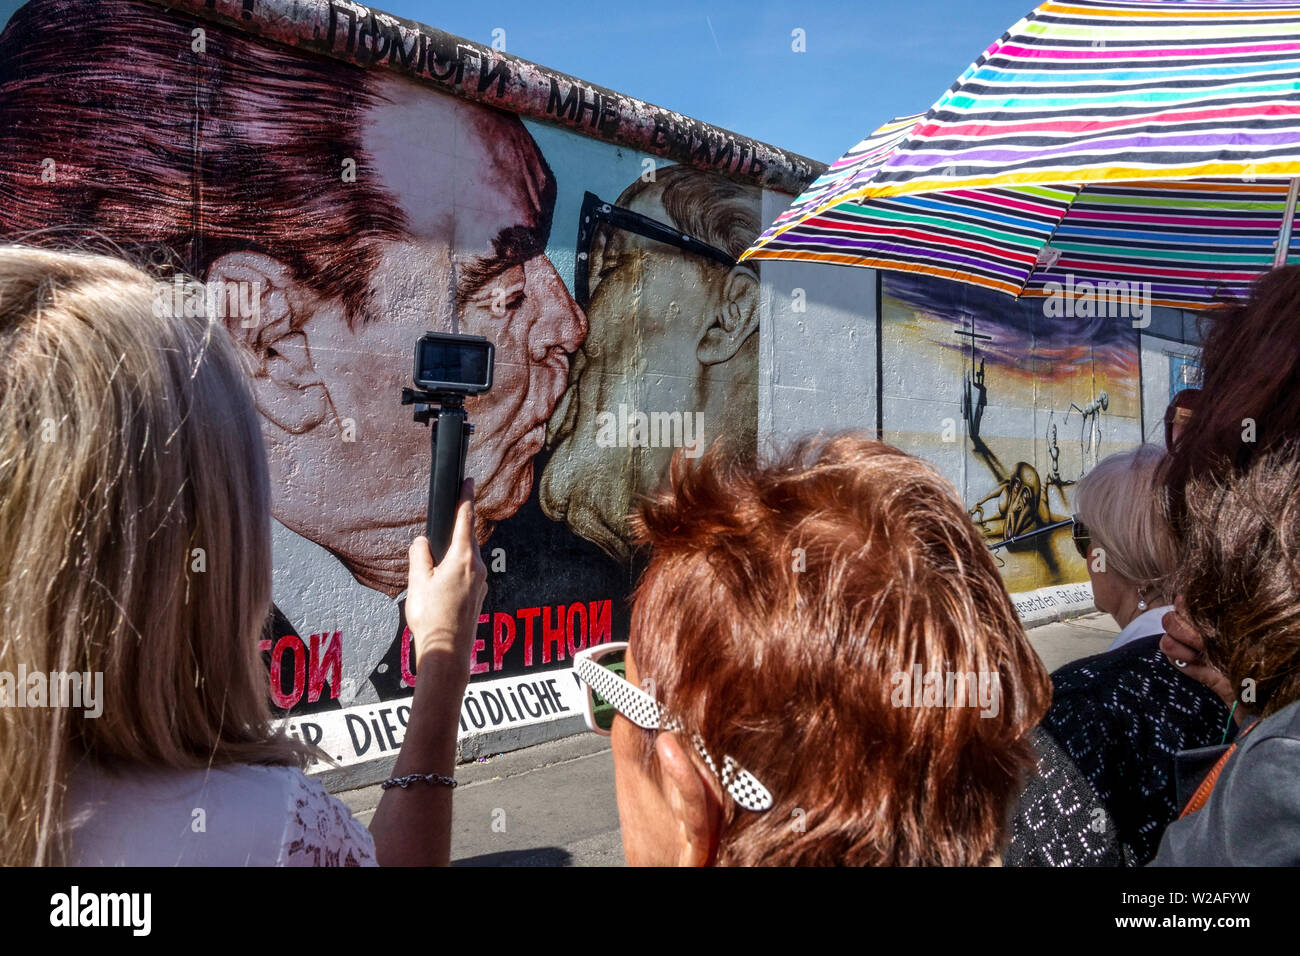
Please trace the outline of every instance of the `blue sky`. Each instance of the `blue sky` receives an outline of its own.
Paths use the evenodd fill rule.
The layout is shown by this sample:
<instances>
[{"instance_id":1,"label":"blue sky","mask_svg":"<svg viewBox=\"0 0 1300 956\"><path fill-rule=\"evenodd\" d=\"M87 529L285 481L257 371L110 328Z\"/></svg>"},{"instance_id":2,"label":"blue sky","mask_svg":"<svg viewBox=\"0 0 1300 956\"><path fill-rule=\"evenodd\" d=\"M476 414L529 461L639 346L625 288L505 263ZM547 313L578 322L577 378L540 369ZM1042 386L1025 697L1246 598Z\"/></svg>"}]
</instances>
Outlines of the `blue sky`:
<instances>
[{"instance_id":1,"label":"blue sky","mask_svg":"<svg viewBox=\"0 0 1300 956\"><path fill-rule=\"evenodd\" d=\"M495 28L504 30L507 52L827 163L835 159L877 126L893 116L926 110L988 45L1035 6L1034 0L673 0L630 2L626 0L497 0L491 3L448 3L443 0L382 0L371 5L489 45ZM792 52L792 30L805 31L806 53Z\"/></svg>"}]
</instances>

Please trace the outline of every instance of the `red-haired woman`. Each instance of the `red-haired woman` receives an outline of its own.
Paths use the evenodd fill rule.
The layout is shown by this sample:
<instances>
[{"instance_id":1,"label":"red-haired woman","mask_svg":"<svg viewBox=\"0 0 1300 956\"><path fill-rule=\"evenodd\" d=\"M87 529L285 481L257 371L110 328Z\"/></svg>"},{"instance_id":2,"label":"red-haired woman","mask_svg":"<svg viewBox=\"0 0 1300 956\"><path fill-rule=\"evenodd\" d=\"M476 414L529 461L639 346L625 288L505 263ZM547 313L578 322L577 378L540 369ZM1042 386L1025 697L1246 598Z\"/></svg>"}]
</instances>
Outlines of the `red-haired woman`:
<instances>
[{"instance_id":1,"label":"red-haired woman","mask_svg":"<svg viewBox=\"0 0 1300 956\"><path fill-rule=\"evenodd\" d=\"M680 457L674 464L670 489L643 507L633 524L653 554L635 596L630 645L590 648L577 661L577 673L594 689L589 720L611 731L624 846L629 864L997 865L1009 838L1008 816L1036 759L1030 734L1047 707L1049 685L986 547L949 484L929 464L878 442L845 436L801 444L763 466L711 453L692 466Z\"/></svg>"}]
</instances>

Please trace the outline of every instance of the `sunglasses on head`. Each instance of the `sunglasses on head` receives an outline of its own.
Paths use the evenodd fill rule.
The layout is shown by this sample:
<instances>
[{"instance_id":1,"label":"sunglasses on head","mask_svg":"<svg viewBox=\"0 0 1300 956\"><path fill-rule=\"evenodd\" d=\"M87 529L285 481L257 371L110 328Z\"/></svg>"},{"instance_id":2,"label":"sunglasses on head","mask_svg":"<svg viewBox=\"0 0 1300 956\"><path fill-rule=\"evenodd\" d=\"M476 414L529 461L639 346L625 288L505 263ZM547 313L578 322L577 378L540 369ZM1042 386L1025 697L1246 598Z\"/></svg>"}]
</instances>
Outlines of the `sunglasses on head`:
<instances>
[{"instance_id":1,"label":"sunglasses on head","mask_svg":"<svg viewBox=\"0 0 1300 956\"><path fill-rule=\"evenodd\" d=\"M1077 515L1072 517L1072 538L1077 551L1082 558L1087 559L1091 546L1091 542L1089 530L1079 519Z\"/></svg>"},{"instance_id":2,"label":"sunglasses on head","mask_svg":"<svg viewBox=\"0 0 1300 956\"><path fill-rule=\"evenodd\" d=\"M603 735L610 735L615 715L620 714L637 726L647 730L682 731L680 723L666 715L662 707L652 696L628 681L625 676L628 642L611 642L587 648L574 655L574 671L586 689L584 716L589 729ZM768 790L730 757L724 757L721 773L698 734L691 734L691 742L711 771L718 777L727 793L743 808L755 811L768 810L772 805L772 798Z\"/></svg>"}]
</instances>

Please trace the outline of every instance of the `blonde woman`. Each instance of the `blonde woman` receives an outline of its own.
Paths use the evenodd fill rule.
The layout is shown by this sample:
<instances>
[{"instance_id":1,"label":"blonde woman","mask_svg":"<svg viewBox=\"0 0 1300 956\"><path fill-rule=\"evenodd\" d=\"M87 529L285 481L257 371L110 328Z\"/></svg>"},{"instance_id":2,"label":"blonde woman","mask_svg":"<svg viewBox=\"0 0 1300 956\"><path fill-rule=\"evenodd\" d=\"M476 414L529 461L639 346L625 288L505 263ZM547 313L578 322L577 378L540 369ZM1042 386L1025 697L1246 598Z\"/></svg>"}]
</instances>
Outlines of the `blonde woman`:
<instances>
[{"instance_id":1,"label":"blonde woman","mask_svg":"<svg viewBox=\"0 0 1300 956\"><path fill-rule=\"evenodd\" d=\"M271 601L269 481L260 432L236 348L217 319L157 315L152 277L117 259L0 245L0 580L5 624L0 655L0 864L350 865L447 862L452 798L448 786L455 758L456 717L468 672L468 655L485 588L485 570L474 545L472 503L463 499L453 547L435 571L423 538L412 543L407 618L414 636L419 675L408 733L394 773L432 775L406 788L387 789L369 832L302 770L308 749L275 730L257 644Z\"/></svg>"},{"instance_id":2,"label":"blonde woman","mask_svg":"<svg viewBox=\"0 0 1300 956\"><path fill-rule=\"evenodd\" d=\"M1219 743L1229 722L1227 710L1214 693L1179 671L1160 650L1164 615L1173 610L1165 588L1177 560L1173 536L1163 516L1157 473L1166 453L1155 446L1145 445L1104 459L1078 483L1074 535L1076 546L1088 569L1097 608L1111 615L1122 629L1106 653L1073 662L1053 673L1053 702L1043 724L1092 785L1112 817L1133 862L1146 863L1154 856L1162 833L1180 810L1175 774L1175 755L1180 751Z\"/></svg>"}]
</instances>

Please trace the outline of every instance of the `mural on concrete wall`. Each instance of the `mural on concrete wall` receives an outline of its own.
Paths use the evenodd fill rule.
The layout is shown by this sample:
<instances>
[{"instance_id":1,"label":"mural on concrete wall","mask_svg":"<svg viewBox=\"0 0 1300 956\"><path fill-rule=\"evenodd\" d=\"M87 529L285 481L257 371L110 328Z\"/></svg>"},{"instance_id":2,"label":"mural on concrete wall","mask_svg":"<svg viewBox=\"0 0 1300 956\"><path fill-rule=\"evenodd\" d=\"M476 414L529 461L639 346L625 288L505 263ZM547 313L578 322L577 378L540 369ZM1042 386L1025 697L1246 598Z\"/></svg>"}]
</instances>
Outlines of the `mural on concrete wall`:
<instances>
[{"instance_id":1,"label":"mural on concrete wall","mask_svg":"<svg viewBox=\"0 0 1300 956\"><path fill-rule=\"evenodd\" d=\"M621 563L631 561L632 548L624 519L638 497L653 490L665 474L675 447L694 458L717 439L751 450L756 441L759 286L756 269L737 266L733 257L758 235L761 191L678 166L659 170L654 181L633 181L612 204L587 193L588 227L580 232L578 295L589 319L590 333L574 360L571 384L550 427L554 453L541 479L541 505L549 517L562 521ZM638 435L642 436L626 455L596 456L592 451ZM683 241L676 233L683 232L697 241Z\"/></svg>"},{"instance_id":2,"label":"mural on concrete wall","mask_svg":"<svg viewBox=\"0 0 1300 956\"><path fill-rule=\"evenodd\" d=\"M401 77L290 50L144 3L33 0L16 13L0 38L0 237L63 244L93 231L98 241L223 291L225 322L248 354L253 395L261 414L273 485L274 625L264 641L272 697L300 732L346 763L379 757L397 747L414 678L401 606L409 541L423 531L429 457L428 434L398 402L417 335L428 329L485 335L497 345L493 391L466 404L475 430L469 460L490 582L461 723L464 736L580 714L575 681L560 669L584 645L626 637L632 555L623 516L660 479L675 447L697 455L718 436L752 449L756 424L758 273L732 261L759 232L760 191L430 89ZM178 278L169 303L179 307L188 287Z\"/></svg>"},{"instance_id":3,"label":"mural on concrete wall","mask_svg":"<svg viewBox=\"0 0 1300 956\"><path fill-rule=\"evenodd\" d=\"M885 439L936 462L962 493L970 513L991 546L1019 538L996 550L1008 590L1017 594L1088 579L1085 566L1072 547L1069 525L1045 531L1073 514L1074 486L1099 460L1140 440L1138 333L1130 318L1081 315L1048 300L1018 301L959 283L885 273L882 290L882 329L885 370Z\"/></svg>"}]
</instances>

